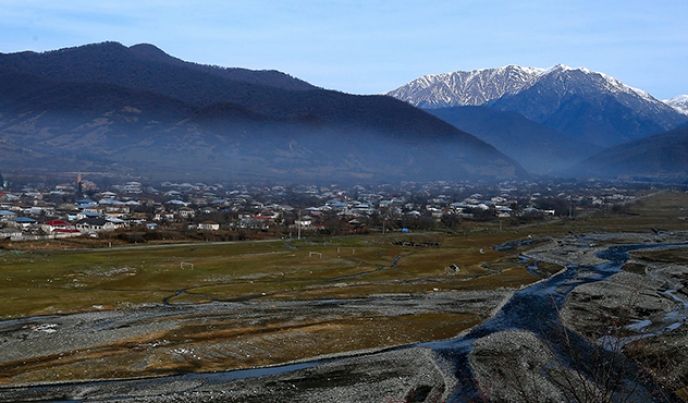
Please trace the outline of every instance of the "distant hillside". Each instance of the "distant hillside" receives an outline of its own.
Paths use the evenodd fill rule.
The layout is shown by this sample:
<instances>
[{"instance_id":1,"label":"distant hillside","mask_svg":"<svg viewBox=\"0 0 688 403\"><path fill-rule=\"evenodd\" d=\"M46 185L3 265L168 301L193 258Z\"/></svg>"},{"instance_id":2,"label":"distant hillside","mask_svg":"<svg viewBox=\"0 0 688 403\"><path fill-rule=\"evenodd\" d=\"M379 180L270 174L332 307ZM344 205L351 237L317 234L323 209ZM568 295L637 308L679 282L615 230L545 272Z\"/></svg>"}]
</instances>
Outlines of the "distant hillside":
<instances>
[{"instance_id":1,"label":"distant hillside","mask_svg":"<svg viewBox=\"0 0 688 403\"><path fill-rule=\"evenodd\" d=\"M548 174L565 169L589 157L595 153L601 151L600 147L585 143L525 118L517 113L500 111L485 107L475 106L465 106L463 107L430 109L426 111L432 114L494 146L500 151L515 160L530 172L540 174Z\"/></svg>"},{"instance_id":2,"label":"distant hillside","mask_svg":"<svg viewBox=\"0 0 688 403\"><path fill-rule=\"evenodd\" d=\"M688 116L643 91L630 87L607 75L582 68L572 68L561 64L547 70L514 66L507 66L502 68L450 73L422 77L388 93L402 100L426 108L436 108L466 105L481 105L504 111L516 112L531 120L584 142L606 147L619 144L658 132L672 129L688 122Z\"/></svg>"},{"instance_id":3,"label":"distant hillside","mask_svg":"<svg viewBox=\"0 0 688 403\"><path fill-rule=\"evenodd\" d=\"M619 177L624 178L663 179L673 179L688 180L688 126L678 129L653 135L621 145L609 148L579 164L565 173L586 177L610 178Z\"/></svg>"},{"instance_id":4,"label":"distant hillside","mask_svg":"<svg viewBox=\"0 0 688 403\"><path fill-rule=\"evenodd\" d=\"M128 48L116 43L105 43L38 54L30 52L0 55L0 140L6 150L21 149L24 156L0 152L2 170L27 169L100 170L170 178L195 177L218 180L284 180L350 181L504 179L526 177L524 169L491 146L437 118L398 100L384 96L358 96L320 89L284 74L272 71L256 72L238 69L226 69L183 62L150 45L139 45Z\"/></svg>"}]
</instances>

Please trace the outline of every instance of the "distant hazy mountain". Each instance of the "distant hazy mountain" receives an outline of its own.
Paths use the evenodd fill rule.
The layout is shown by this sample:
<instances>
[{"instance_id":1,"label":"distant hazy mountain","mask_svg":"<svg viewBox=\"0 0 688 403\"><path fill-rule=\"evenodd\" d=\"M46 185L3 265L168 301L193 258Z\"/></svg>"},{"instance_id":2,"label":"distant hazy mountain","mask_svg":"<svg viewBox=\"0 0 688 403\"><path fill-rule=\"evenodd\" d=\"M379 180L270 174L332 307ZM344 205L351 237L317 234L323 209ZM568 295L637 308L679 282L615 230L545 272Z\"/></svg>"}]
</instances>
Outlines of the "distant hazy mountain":
<instances>
[{"instance_id":1,"label":"distant hazy mountain","mask_svg":"<svg viewBox=\"0 0 688 403\"><path fill-rule=\"evenodd\" d=\"M665 103L683 113L688 115L688 95L680 95L664 101Z\"/></svg>"},{"instance_id":2,"label":"distant hazy mountain","mask_svg":"<svg viewBox=\"0 0 688 403\"><path fill-rule=\"evenodd\" d=\"M623 178L687 180L688 176L688 126L682 128L649 136L617 146L609 148L584 161L565 173L585 177L612 178L619 177Z\"/></svg>"},{"instance_id":3,"label":"distant hazy mountain","mask_svg":"<svg viewBox=\"0 0 688 403\"><path fill-rule=\"evenodd\" d=\"M605 147L618 144L661 131L672 129L688 121L688 117L643 91L630 87L607 75L582 68L571 68L561 64L547 70L514 66L422 77L388 94L422 108L435 108L462 105L484 105L499 110L516 112L529 119L582 141Z\"/></svg>"},{"instance_id":4,"label":"distant hazy mountain","mask_svg":"<svg viewBox=\"0 0 688 403\"><path fill-rule=\"evenodd\" d=\"M458 106L460 107L428 109L428 112L496 147L500 151L517 161L529 172L540 174L546 174L565 169L583 160L600 151L601 147L586 143L580 141L530 120L514 112L507 112L479 106Z\"/></svg>"},{"instance_id":5,"label":"distant hazy mountain","mask_svg":"<svg viewBox=\"0 0 688 403\"><path fill-rule=\"evenodd\" d=\"M384 96L357 96L321 89L280 72L222 68L185 62L168 55L151 45L124 46L112 42L41 53L26 52L0 55L0 168L3 172L30 169L46 172L75 171L103 171L161 178L204 178L208 180L306 180L325 181L511 179L525 176L526 172L516 163L491 146L437 118L396 99Z\"/></svg>"}]
</instances>

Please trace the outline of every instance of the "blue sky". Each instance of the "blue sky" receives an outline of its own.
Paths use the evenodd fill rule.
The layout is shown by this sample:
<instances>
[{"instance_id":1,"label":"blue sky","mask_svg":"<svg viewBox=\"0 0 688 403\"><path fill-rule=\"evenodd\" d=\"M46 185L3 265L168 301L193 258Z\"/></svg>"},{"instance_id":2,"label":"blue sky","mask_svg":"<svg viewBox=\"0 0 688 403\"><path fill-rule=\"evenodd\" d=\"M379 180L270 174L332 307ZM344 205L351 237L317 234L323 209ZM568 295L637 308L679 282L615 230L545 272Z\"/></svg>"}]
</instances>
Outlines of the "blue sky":
<instances>
[{"instance_id":1,"label":"blue sky","mask_svg":"<svg viewBox=\"0 0 688 403\"><path fill-rule=\"evenodd\" d=\"M69 1L0 0L0 52L6 53L27 50L42 51L112 40L128 46L140 43L152 43L168 53L185 60L222 66L280 70L319 86L357 94L384 93L422 75L516 64L546 68L561 63L576 67L582 66L614 76L629 85L645 90L660 99L688 93L688 23L688 0L640 1L579 0L573 1L545 0L494 1L486 0L365 0L246 0L240 1L124 0L113 2Z\"/></svg>"}]
</instances>

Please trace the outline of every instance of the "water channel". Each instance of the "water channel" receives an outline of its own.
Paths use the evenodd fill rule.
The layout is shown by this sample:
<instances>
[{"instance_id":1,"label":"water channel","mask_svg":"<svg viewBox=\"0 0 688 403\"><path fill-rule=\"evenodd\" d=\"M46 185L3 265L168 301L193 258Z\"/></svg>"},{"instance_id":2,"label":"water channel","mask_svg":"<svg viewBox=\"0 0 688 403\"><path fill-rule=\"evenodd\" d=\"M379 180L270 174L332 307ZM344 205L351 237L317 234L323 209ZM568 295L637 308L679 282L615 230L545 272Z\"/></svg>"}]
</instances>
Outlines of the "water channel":
<instances>
[{"instance_id":1,"label":"water channel","mask_svg":"<svg viewBox=\"0 0 688 403\"><path fill-rule=\"evenodd\" d=\"M472 343L491 334L508 330L524 330L534 333L550 347L563 363L572 365L568 351L572 347L563 345L561 335L565 330L559 319L559 313L567 295L577 287L583 284L605 280L619 272L629 257L628 252L641 249L678 247L686 244L657 244L653 245L624 245L612 246L597 255L608 262L593 267L570 266L564 271L550 278L539 282L515 293L513 297L507 302L496 316L473 329L463 337L452 340L423 344L437 352L455 365L456 371L455 377L460 381L448 402L455 402L459 403L475 401L479 398L475 380L468 364L468 355L472 349ZM583 352L576 357L596 355L595 347L573 332L568 332L577 351ZM652 397L656 385L633 385L639 401L655 401ZM684 323L687 317L675 313L676 320L672 326L665 327L663 331L668 331ZM688 301L680 300L682 306L687 306ZM651 334L655 337L662 331ZM642 371L638 367L634 371ZM637 378L629 381L637 382Z\"/></svg>"}]
</instances>

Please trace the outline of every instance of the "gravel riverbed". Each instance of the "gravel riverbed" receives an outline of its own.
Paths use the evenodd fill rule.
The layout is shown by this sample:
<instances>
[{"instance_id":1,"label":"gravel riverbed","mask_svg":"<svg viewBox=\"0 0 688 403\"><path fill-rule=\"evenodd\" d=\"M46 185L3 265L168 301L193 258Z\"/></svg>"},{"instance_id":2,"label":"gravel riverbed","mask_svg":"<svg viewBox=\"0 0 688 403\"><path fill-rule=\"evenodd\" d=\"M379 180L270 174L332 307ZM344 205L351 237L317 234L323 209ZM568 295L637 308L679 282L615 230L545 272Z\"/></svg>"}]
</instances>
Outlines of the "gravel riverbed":
<instances>
[{"instance_id":1,"label":"gravel riverbed","mask_svg":"<svg viewBox=\"0 0 688 403\"><path fill-rule=\"evenodd\" d=\"M4 386L0 388L0 402L32 401L121 402L387 402L433 402L456 401L456 370L445 354L439 354L432 348L411 346L375 351L350 352L338 357L313 357L317 361L246 373L191 374L151 379L65 383L53 378L43 386L15 371L12 377L3 379ZM0 322L0 367L7 370L38 362L67 360L79 352L93 352L103 347L115 344L152 351L163 349L175 360L193 360L192 354L207 354L210 349L185 350L176 345L167 345L158 336L169 333L201 318L257 320L264 316L281 317L317 316L346 317L386 316L402 322L405 314L443 312L489 316L495 314L514 293L509 290L471 293L449 292L418 295L375 296L353 300L226 303L172 306L142 306L122 311L106 311L23 319ZM643 320L643 314L658 318L681 308L679 301L664 293L668 288L682 293L681 281L688 272L683 266L661 267L660 275L640 282L638 276L620 272L609 280L579 286L570 293L562 311L566 324L585 333L600 322L579 322L585 313L610 307L639 290L635 285L642 283L642 298L635 298L637 320ZM475 340L468 361L474 375L491 387L494 401L521 401L508 389L513 386L490 379L507 354L513 359L522 377L538 387L530 391L545 399L533 401L554 401L561 396L550 381L537 378L538 369L551 360L552 352L530 331L504 329ZM606 262L596 254L608 247L610 242L655 244L659 239L647 234L605 234L605 241L573 236L552 241L529 250L526 255L532 259L563 265L595 266ZM144 354L132 359L131 364L144 370L151 360ZM683 235L671 239L664 234L662 242L685 242ZM685 333L685 323L680 323L675 331ZM149 340L144 344L133 344L134 340ZM578 274L583 277L587 275L584 269Z\"/></svg>"}]
</instances>

